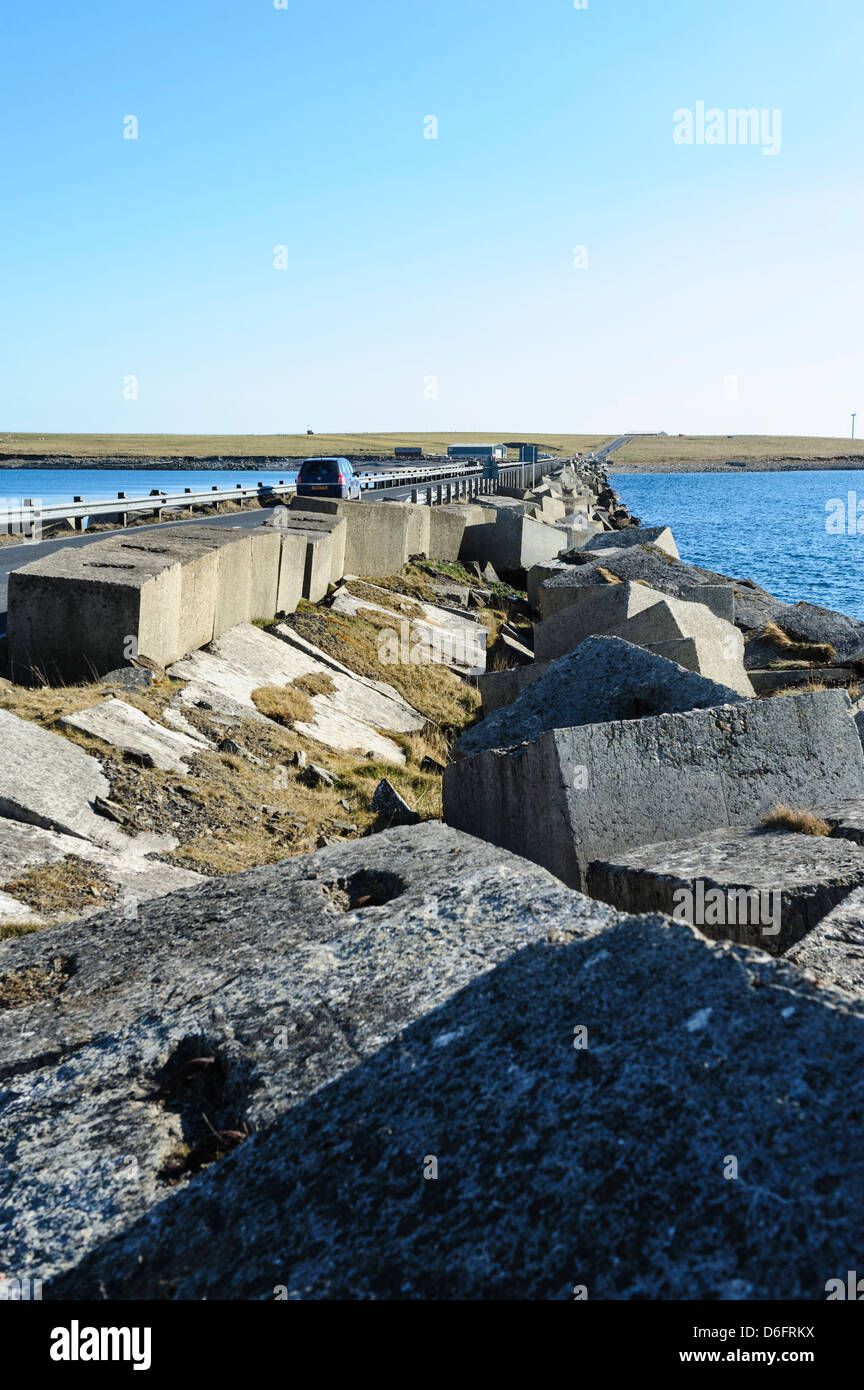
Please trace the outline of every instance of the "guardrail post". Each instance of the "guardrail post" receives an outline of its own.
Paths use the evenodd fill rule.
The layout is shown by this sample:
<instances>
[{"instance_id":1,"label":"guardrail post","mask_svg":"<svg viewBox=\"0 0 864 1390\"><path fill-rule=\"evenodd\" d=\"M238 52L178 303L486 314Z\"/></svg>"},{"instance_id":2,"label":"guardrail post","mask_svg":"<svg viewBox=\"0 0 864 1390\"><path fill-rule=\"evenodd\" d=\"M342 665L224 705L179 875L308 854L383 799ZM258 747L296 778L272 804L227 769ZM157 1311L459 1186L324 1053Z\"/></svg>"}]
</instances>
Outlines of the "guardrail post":
<instances>
[{"instance_id":1,"label":"guardrail post","mask_svg":"<svg viewBox=\"0 0 864 1390\"><path fill-rule=\"evenodd\" d=\"M415 486L411 491L410 498L411 503L416 504L418 503L418 490Z\"/></svg>"},{"instance_id":2,"label":"guardrail post","mask_svg":"<svg viewBox=\"0 0 864 1390\"><path fill-rule=\"evenodd\" d=\"M118 513L121 518L121 526L126 527L128 523L128 512L124 510ZM127 495L125 491L118 491L117 496L119 500L127 500Z\"/></svg>"},{"instance_id":3,"label":"guardrail post","mask_svg":"<svg viewBox=\"0 0 864 1390\"><path fill-rule=\"evenodd\" d=\"M218 496L213 503L214 508L218 513L219 501ZM211 487L211 492L217 492L218 494L219 489L215 485Z\"/></svg>"}]
</instances>

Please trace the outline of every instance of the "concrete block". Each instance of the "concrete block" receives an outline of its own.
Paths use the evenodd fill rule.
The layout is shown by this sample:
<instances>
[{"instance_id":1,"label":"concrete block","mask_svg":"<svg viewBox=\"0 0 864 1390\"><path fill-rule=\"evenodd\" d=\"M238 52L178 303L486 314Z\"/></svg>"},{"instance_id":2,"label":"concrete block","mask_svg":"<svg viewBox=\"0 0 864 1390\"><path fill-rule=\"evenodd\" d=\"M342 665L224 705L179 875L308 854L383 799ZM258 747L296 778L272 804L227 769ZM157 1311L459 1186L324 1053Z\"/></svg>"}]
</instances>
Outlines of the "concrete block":
<instances>
[{"instance_id":1,"label":"concrete block","mask_svg":"<svg viewBox=\"0 0 864 1390\"><path fill-rule=\"evenodd\" d=\"M551 660L572 651L588 636L608 633L636 614L662 600L664 596L644 585L628 584L598 584L565 591L570 601L567 607L534 626L534 648L537 660ZM545 602L545 592L541 584L541 602ZM563 591L555 590L556 595Z\"/></svg>"},{"instance_id":2,"label":"concrete block","mask_svg":"<svg viewBox=\"0 0 864 1390\"><path fill-rule=\"evenodd\" d=\"M730 623L735 624L735 592L733 584L701 584L683 587L680 596L684 601L703 604L717 616Z\"/></svg>"},{"instance_id":3,"label":"concrete block","mask_svg":"<svg viewBox=\"0 0 864 1390\"><path fill-rule=\"evenodd\" d=\"M314 604L327 596L333 564L332 557L332 536L328 531L323 530L318 532L302 531L306 544L303 586L303 597Z\"/></svg>"},{"instance_id":4,"label":"concrete block","mask_svg":"<svg viewBox=\"0 0 864 1390\"><path fill-rule=\"evenodd\" d=\"M283 533L290 530L304 531L313 534L324 532L331 536L332 546L330 582L337 583L345 573L345 555L348 526L345 516L304 509L299 507L281 508L276 510L266 529L272 528Z\"/></svg>"},{"instance_id":5,"label":"concrete block","mask_svg":"<svg viewBox=\"0 0 864 1390\"><path fill-rule=\"evenodd\" d=\"M780 955L802 939L854 890L864 886L864 849L849 841L751 828L732 832L722 831L684 840L645 846L588 865L587 890L591 896L630 912L660 911L692 924L714 940L729 940Z\"/></svg>"},{"instance_id":6,"label":"concrete block","mask_svg":"<svg viewBox=\"0 0 864 1390\"><path fill-rule=\"evenodd\" d=\"M154 555L131 558L111 542L98 542L82 547L67 547L10 572L8 590L8 643L11 675L24 680L30 670L51 683L88 679L124 664L136 651L163 666L182 654L180 627L182 572L181 562Z\"/></svg>"},{"instance_id":7,"label":"concrete block","mask_svg":"<svg viewBox=\"0 0 864 1390\"><path fill-rule=\"evenodd\" d=\"M744 638L735 626L716 616L703 604L685 602L667 595L661 595L655 603L642 609L619 625L608 629L609 633L662 655L689 669L729 686L742 695L753 697L754 691L744 667Z\"/></svg>"},{"instance_id":8,"label":"concrete block","mask_svg":"<svg viewBox=\"0 0 864 1390\"><path fill-rule=\"evenodd\" d=\"M471 541L479 553L471 557L491 562L499 573L527 571L537 564L555 558L564 547L565 541L561 532L552 527L522 515L513 508L497 508L494 524L482 528L482 534L475 534Z\"/></svg>"},{"instance_id":9,"label":"concrete block","mask_svg":"<svg viewBox=\"0 0 864 1390\"><path fill-rule=\"evenodd\" d=\"M454 506L434 506L429 509L430 532L429 543L429 558L455 564L459 560L465 532L469 517L469 508Z\"/></svg>"},{"instance_id":10,"label":"concrete block","mask_svg":"<svg viewBox=\"0 0 864 1390\"><path fill-rule=\"evenodd\" d=\"M817 979L820 985L842 990L859 998L864 997L864 887L857 887L834 906L786 955L786 960Z\"/></svg>"},{"instance_id":11,"label":"concrete block","mask_svg":"<svg viewBox=\"0 0 864 1390\"><path fill-rule=\"evenodd\" d=\"M278 534L263 526L250 532L251 549L250 602L249 619L271 621L279 610L277 606L281 557L281 541Z\"/></svg>"},{"instance_id":12,"label":"concrete block","mask_svg":"<svg viewBox=\"0 0 864 1390\"><path fill-rule=\"evenodd\" d=\"M430 507L397 501L357 502L302 497L292 499L290 510L321 511L343 517L347 523L344 563L344 573L364 577L382 577L399 574L412 555L428 556L430 541Z\"/></svg>"},{"instance_id":13,"label":"concrete block","mask_svg":"<svg viewBox=\"0 0 864 1390\"><path fill-rule=\"evenodd\" d=\"M588 546L589 550L603 550L615 548L628 548L640 545L651 545L665 552L677 560L681 559L671 531L668 527L661 527L635 527L607 533L594 539Z\"/></svg>"},{"instance_id":14,"label":"concrete block","mask_svg":"<svg viewBox=\"0 0 864 1390\"><path fill-rule=\"evenodd\" d=\"M294 612L303 596L303 586L306 562L306 539L304 533L284 530L279 533L280 537L280 561L277 600L277 613L289 614Z\"/></svg>"},{"instance_id":15,"label":"concrete block","mask_svg":"<svg viewBox=\"0 0 864 1390\"><path fill-rule=\"evenodd\" d=\"M753 825L778 801L793 806L813 806L821 801L854 799L864 794L864 757L845 691L831 691L618 722L552 730L510 751L489 750L450 764L443 780L444 820L503 847L514 847L576 888L583 886L589 863L659 839L681 839L710 830Z\"/></svg>"},{"instance_id":16,"label":"concrete block","mask_svg":"<svg viewBox=\"0 0 864 1390\"><path fill-rule=\"evenodd\" d=\"M574 652L549 664L539 678L529 682L514 701L466 731L455 744L454 754L463 758L491 748L507 748L536 739L548 729L639 719L649 716L741 702L735 691L615 637L588 637Z\"/></svg>"},{"instance_id":17,"label":"concrete block","mask_svg":"<svg viewBox=\"0 0 864 1390\"><path fill-rule=\"evenodd\" d=\"M517 666L511 669L489 671L477 676L476 681L482 697L482 706L484 717L514 702L528 685L535 681L550 667L551 662L534 662L528 665Z\"/></svg>"}]
</instances>

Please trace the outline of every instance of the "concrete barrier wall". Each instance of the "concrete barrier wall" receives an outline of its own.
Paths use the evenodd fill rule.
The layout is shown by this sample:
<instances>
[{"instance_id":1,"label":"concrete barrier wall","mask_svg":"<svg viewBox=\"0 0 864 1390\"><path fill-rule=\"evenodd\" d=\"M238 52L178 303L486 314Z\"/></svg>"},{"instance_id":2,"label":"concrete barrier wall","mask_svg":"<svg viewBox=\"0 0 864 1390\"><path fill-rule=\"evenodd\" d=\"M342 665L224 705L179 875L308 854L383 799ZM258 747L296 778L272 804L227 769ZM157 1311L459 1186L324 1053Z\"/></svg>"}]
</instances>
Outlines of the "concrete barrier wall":
<instances>
[{"instance_id":1,"label":"concrete barrier wall","mask_svg":"<svg viewBox=\"0 0 864 1390\"><path fill-rule=\"evenodd\" d=\"M302 592L308 537L284 537L272 530L236 531L202 526L114 537L83 547L68 547L12 572L9 579L8 634L10 673L16 680L37 677L53 682L88 679L127 663L136 654L165 666L238 624L294 610ZM326 551L326 579L330 573L331 553Z\"/></svg>"}]
</instances>

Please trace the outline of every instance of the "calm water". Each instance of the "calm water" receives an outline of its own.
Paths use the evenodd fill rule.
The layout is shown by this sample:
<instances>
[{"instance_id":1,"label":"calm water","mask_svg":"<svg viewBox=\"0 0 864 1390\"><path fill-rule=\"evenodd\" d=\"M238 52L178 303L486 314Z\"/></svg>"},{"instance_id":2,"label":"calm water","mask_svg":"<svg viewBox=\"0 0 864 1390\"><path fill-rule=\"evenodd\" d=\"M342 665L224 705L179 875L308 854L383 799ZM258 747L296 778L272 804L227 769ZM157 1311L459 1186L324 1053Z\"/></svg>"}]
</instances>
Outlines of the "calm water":
<instances>
[{"instance_id":1,"label":"calm water","mask_svg":"<svg viewBox=\"0 0 864 1390\"><path fill-rule=\"evenodd\" d=\"M185 470L19 469L0 470L0 495L7 503L27 497L41 500L43 504L71 500L75 495L94 500L116 497L118 491L125 491L130 498L148 495L153 488L169 492L182 492L187 486L198 492L214 486L228 488L236 485L253 486L258 482L293 481L297 471L287 465L281 470Z\"/></svg>"},{"instance_id":2,"label":"calm water","mask_svg":"<svg viewBox=\"0 0 864 1390\"><path fill-rule=\"evenodd\" d=\"M825 509L830 499L842 499L844 528L848 514L847 494L854 491L861 504L861 526L864 531L864 474L849 470L778 473L614 475L612 483L632 512L641 517L644 525L669 524L683 560L739 578L750 578L786 602L806 600L864 619L864 534L830 534L825 522L838 509Z\"/></svg>"}]
</instances>

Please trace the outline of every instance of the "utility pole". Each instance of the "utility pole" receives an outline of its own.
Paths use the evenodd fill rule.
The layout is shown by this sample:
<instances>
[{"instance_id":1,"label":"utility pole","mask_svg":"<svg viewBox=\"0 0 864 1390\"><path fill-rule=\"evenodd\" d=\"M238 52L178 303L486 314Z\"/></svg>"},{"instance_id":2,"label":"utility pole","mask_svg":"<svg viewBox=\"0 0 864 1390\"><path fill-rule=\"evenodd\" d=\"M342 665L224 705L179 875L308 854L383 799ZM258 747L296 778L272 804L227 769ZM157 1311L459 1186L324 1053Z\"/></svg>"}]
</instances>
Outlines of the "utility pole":
<instances>
[{"instance_id":1,"label":"utility pole","mask_svg":"<svg viewBox=\"0 0 864 1390\"><path fill-rule=\"evenodd\" d=\"M855 435L855 421L857 412L851 414L852 424L852 430L851 437L854 441Z\"/></svg>"}]
</instances>

